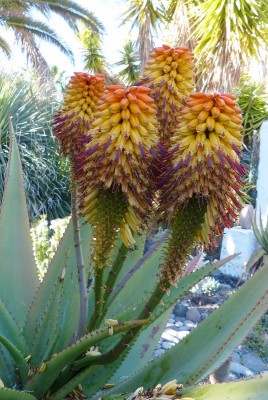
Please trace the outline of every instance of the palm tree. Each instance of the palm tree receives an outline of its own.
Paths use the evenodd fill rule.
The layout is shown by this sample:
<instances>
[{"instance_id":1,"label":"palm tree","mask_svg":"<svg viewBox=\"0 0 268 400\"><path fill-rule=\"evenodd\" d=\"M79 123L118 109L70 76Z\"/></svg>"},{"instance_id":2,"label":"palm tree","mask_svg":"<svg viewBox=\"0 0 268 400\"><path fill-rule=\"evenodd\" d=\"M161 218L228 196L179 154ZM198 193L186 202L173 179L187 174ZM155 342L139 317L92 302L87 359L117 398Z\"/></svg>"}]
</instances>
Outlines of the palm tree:
<instances>
[{"instance_id":1,"label":"palm tree","mask_svg":"<svg viewBox=\"0 0 268 400\"><path fill-rule=\"evenodd\" d=\"M264 54L267 54L268 36L268 4L266 0L241 0L237 1L229 0L192 0L188 1L178 0L171 0L169 16L174 15L174 13L184 2L184 8L187 13L189 23L190 37L197 43L194 50L198 67L199 80L198 85L200 90L207 90L230 91L238 84L242 70L247 69L250 62L254 58L262 64L265 59ZM182 26L183 22L181 18L177 18L177 27Z\"/></svg>"},{"instance_id":2,"label":"palm tree","mask_svg":"<svg viewBox=\"0 0 268 400\"><path fill-rule=\"evenodd\" d=\"M36 42L37 38L51 43L71 59L73 58L72 52L64 42L63 38L59 37L54 30L49 27L49 24L43 22L35 16L39 13L48 20L52 15L57 15L63 18L74 32L78 32L79 26L79 22L83 22L95 34L100 34L103 28L102 25L92 13L75 2L70 0L62 0L58 1L52 0L47 1L39 0L34 1L12 0L0 0L0 27L13 32L17 42L30 60L34 67L38 67L47 72L49 70L45 60ZM12 49L3 35L0 38L0 48L6 56L10 57L12 53Z\"/></svg>"},{"instance_id":3,"label":"palm tree","mask_svg":"<svg viewBox=\"0 0 268 400\"><path fill-rule=\"evenodd\" d=\"M170 0L168 9L167 10L167 17L170 24L169 28L171 35L171 40L175 46L185 46L189 48L189 50L193 51L195 46L195 41L192 36L191 24L191 20L189 15L190 11L190 6L191 2L188 0Z\"/></svg>"},{"instance_id":4,"label":"palm tree","mask_svg":"<svg viewBox=\"0 0 268 400\"><path fill-rule=\"evenodd\" d=\"M122 81L128 85L132 84L139 80L139 55L136 48L136 44L132 41L128 39L125 43L122 50L118 53L121 55L121 60L113 64L114 67L124 67L117 74Z\"/></svg>"},{"instance_id":5,"label":"palm tree","mask_svg":"<svg viewBox=\"0 0 268 400\"><path fill-rule=\"evenodd\" d=\"M116 84L117 82L116 78L113 77L109 70L109 67L104 56L102 52L102 42L101 37L96 35L90 30L85 26L79 31L78 37L81 42L83 47L83 51L84 69L92 73L99 73L104 75L107 84Z\"/></svg>"},{"instance_id":6,"label":"palm tree","mask_svg":"<svg viewBox=\"0 0 268 400\"><path fill-rule=\"evenodd\" d=\"M122 15L124 17L121 24L125 24L126 22L133 21L131 31L134 27L138 27L138 36L137 41L139 53L140 61L140 74L142 74L146 63L149 58L149 55L153 47L153 32L156 32L158 27L161 22L165 21L165 14L164 7L161 1L155 0L125 0L125 3L128 3L128 7Z\"/></svg>"}]
</instances>

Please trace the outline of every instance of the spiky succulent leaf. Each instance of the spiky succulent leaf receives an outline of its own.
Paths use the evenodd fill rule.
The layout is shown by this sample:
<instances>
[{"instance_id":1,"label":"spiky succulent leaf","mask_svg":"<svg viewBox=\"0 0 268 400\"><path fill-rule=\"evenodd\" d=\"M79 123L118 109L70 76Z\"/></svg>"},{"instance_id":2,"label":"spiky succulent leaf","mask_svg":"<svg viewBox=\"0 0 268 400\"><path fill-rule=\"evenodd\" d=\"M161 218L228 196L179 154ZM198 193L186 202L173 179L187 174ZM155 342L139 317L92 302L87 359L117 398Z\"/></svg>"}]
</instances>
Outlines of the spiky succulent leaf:
<instances>
[{"instance_id":1,"label":"spiky succulent leaf","mask_svg":"<svg viewBox=\"0 0 268 400\"><path fill-rule=\"evenodd\" d=\"M151 324L147 327L144 328L140 334L131 348L126 358L111 379L111 382L115 383L122 382L125 378L131 376L136 369L135 366L143 367L151 360L153 353L165 327L172 311L171 307L164 312L160 314L162 315L158 318Z\"/></svg>"},{"instance_id":2,"label":"spiky succulent leaf","mask_svg":"<svg viewBox=\"0 0 268 400\"><path fill-rule=\"evenodd\" d=\"M63 288L61 282L56 282L47 300L43 313L39 315L35 328L31 333L26 330L26 333L30 333L29 334L28 342L31 349L31 364L35 366L40 366L44 360L49 358L53 354L53 350L59 336L60 329L59 324L60 307L62 304L61 300ZM60 333L64 335L64 331Z\"/></svg>"},{"instance_id":3,"label":"spiky succulent leaf","mask_svg":"<svg viewBox=\"0 0 268 400\"><path fill-rule=\"evenodd\" d=\"M13 316L16 322L21 326L25 320L27 310L32 300L38 284L37 270L33 254L25 195L23 190L22 171L17 143L13 131L12 125L10 123L11 135L11 148L8 167L7 181L4 193L0 217L0 252L1 256L0 265L0 275L1 273L0 287L1 299Z\"/></svg>"},{"instance_id":4,"label":"spiky succulent leaf","mask_svg":"<svg viewBox=\"0 0 268 400\"><path fill-rule=\"evenodd\" d=\"M24 335L27 339L32 338L33 334L39 327L43 316L48 305L48 298L51 302L55 301L54 297L58 295L58 289L61 293L61 298L56 301L60 301L62 306L58 313L56 324L58 331L62 332L58 337L53 347L53 351L57 352L69 344L77 328L79 309L79 296L77 272L75 254L75 250L73 240L72 221L70 221L56 252L49 266L43 281L38 290L35 298L30 308L24 328ZM87 265L88 271L88 265L90 248L91 226L89 224L81 226L81 240L83 244L84 255L84 259ZM56 327L52 328L54 332ZM40 335L43 333L40 330ZM48 354L49 358L52 355Z\"/></svg>"},{"instance_id":5,"label":"spiky succulent leaf","mask_svg":"<svg viewBox=\"0 0 268 400\"><path fill-rule=\"evenodd\" d=\"M15 363L16 367L16 372L18 376L19 374L19 379L23 384L25 381L29 371L29 367L23 355L19 349L4 336L0 334L0 342L7 350L13 359Z\"/></svg>"},{"instance_id":6,"label":"spiky succulent leaf","mask_svg":"<svg viewBox=\"0 0 268 400\"><path fill-rule=\"evenodd\" d=\"M44 395L59 376L62 370L68 365L86 353L91 346L95 346L110 336L110 329L105 329L105 330L93 332L85 336L73 345L65 349L61 352L53 355L51 359L44 363L44 365L36 374L31 377L25 387L30 391L33 391L38 398ZM149 320L136 320L134 321L130 321L126 323L115 326L113 331L113 335L148 324ZM84 362L88 360L82 359L79 363ZM73 389L78 384L76 383L69 391ZM88 357L89 358L92 362L92 357Z\"/></svg>"},{"instance_id":7,"label":"spiky succulent leaf","mask_svg":"<svg viewBox=\"0 0 268 400\"><path fill-rule=\"evenodd\" d=\"M117 387L113 392L118 393L125 391L134 390L136 387L143 386L147 388L160 381L165 382L175 378L181 383L186 384L191 384L195 383L206 376L220 365L247 334L250 329L267 309L268 305L267 296L267 274L268 262L263 267L230 298L219 308L196 328L193 332L164 354L152 362L144 369L122 384Z\"/></svg>"},{"instance_id":8,"label":"spiky succulent leaf","mask_svg":"<svg viewBox=\"0 0 268 400\"><path fill-rule=\"evenodd\" d=\"M9 339L16 348L28 356L29 350L23 337L20 333L18 326L7 309L4 304L0 300L0 334ZM5 386L11 387L15 385L16 377L14 360L9 351L4 346L0 345L0 378Z\"/></svg>"},{"instance_id":9,"label":"spiky succulent leaf","mask_svg":"<svg viewBox=\"0 0 268 400\"><path fill-rule=\"evenodd\" d=\"M148 333L150 329L154 329L154 327L161 326L162 316L165 312L168 313L171 306L173 305L188 292L191 287L218 268L235 257L236 257L236 254L216 262L203 267L192 273L182 278L179 283L178 288L172 287L169 295L165 295L163 299L163 304L157 308L150 316L152 323L141 332L134 343L127 347L119 358L112 363L102 366L97 366L91 373L87 372L88 375L83 383L83 389L88 397L96 393L105 383L109 382L114 383L114 379L118 375L117 371L122 368L122 372L124 363L130 367L132 363L132 374L146 364L145 359L140 358L139 363L135 363L132 358L133 354L134 354L132 349L135 347L135 342L142 350L142 340L138 340L144 331L144 336ZM137 302L132 304L124 309L120 308L120 312L117 314L111 314L107 313L107 317L109 317L123 321L134 315L138 315L143 308L147 298L144 297ZM148 359L158 341L158 334L150 338L150 349L146 350ZM106 351L111 348L111 343L108 342L102 345L102 352ZM114 344L116 343L114 338ZM149 298L150 293L148 293Z\"/></svg>"},{"instance_id":10,"label":"spiky succulent leaf","mask_svg":"<svg viewBox=\"0 0 268 400\"><path fill-rule=\"evenodd\" d=\"M237 400L266 400L268 391L268 374L266 374L253 379L246 381L233 382L229 383L225 383L213 385L207 385L199 387L191 388L186 388L183 392L183 397L188 397L192 398L196 400L230 400L228 399Z\"/></svg>"},{"instance_id":11,"label":"spiky succulent leaf","mask_svg":"<svg viewBox=\"0 0 268 400\"><path fill-rule=\"evenodd\" d=\"M1 400L36 400L38 399L30 394L15 390L6 388L1 388L0 391L0 396Z\"/></svg>"},{"instance_id":12,"label":"spiky succulent leaf","mask_svg":"<svg viewBox=\"0 0 268 400\"><path fill-rule=\"evenodd\" d=\"M129 271L128 275L123 278L115 288L111 296L111 302L108 309L107 315L113 315L126 307L137 303L140 299L141 293L149 292L152 291L156 283L159 266L163 255L164 247L163 241L159 241L156 245L143 256Z\"/></svg>"}]
</instances>

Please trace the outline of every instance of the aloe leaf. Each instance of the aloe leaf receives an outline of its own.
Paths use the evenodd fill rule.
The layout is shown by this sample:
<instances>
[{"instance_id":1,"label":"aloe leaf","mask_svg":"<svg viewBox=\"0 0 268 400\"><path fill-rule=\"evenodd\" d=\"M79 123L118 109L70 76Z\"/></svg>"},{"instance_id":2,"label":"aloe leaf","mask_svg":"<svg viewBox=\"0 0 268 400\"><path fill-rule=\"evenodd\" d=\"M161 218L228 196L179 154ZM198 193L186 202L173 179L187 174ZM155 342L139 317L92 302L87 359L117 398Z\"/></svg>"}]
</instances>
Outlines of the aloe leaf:
<instances>
[{"instance_id":1,"label":"aloe leaf","mask_svg":"<svg viewBox=\"0 0 268 400\"><path fill-rule=\"evenodd\" d=\"M163 254L165 243L159 243L159 248L157 245L150 250L130 269L127 275L119 283L115 288L110 298L110 303L108 306L107 316L118 313L122 309L138 302L142 293L151 292L156 285L157 275Z\"/></svg>"},{"instance_id":2,"label":"aloe leaf","mask_svg":"<svg viewBox=\"0 0 268 400\"><path fill-rule=\"evenodd\" d=\"M28 374L29 370L29 367L23 355L17 347L8 340L5 336L1 335L0 336L0 343L2 343L11 355L14 361L19 373L21 381L21 383L24 383Z\"/></svg>"},{"instance_id":3,"label":"aloe leaf","mask_svg":"<svg viewBox=\"0 0 268 400\"><path fill-rule=\"evenodd\" d=\"M127 356L118 369L115 374L111 377L111 381L116 384L131 375L135 372L137 365L140 368L144 367L151 359L156 347L157 343L158 343L172 311L170 308L163 313L162 312L160 317L147 327L144 328L135 341L129 352Z\"/></svg>"},{"instance_id":4,"label":"aloe leaf","mask_svg":"<svg viewBox=\"0 0 268 400\"><path fill-rule=\"evenodd\" d=\"M118 241L111 256L111 267L106 269L104 272L104 277L106 280L105 285L108 291L116 286L124 277L128 275L130 271L132 266L136 264L141 258L143 254L146 235L144 234L136 239L135 249L132 250L128 250L126 255L123 260L120 254L122 247L122 241L118 239ZM89 293L88 301L89 307L89 320L94 310L94 292L92 289ZM109 298L111 293L106 293L105 298L106 302L105 309L110 302ZM117 273L118 267L118 261L122 264L119 269L119 273ZM110 277L114 278L111 285ZM114 271L116 271L115 277L114 275Z\"/></svg>"},{"instance_id":5,"label":"aloe leaf","mask_svg":"<svg viewBox=\"0 0 268 400\"><path fill-rule=\"evenodd\" d=\"M12 360L12 358L7 350L2 346L0 346L0 378L4 385L8 387L12 387L16 384L16 380L14 364Z\"/></svg>"},{"instance_id":6,"label":"aloe leaf","mask_svg":"<svg viewBox=\"0 0 268 400\"><path fill-rule=\"evenodd\" d=\"M230 298L186 337L172 348L159 357L122 384L117 387L113 392L118 393L125 391L133 390L139 386L143 386L147 388L154 385L159 382L164 382L175 379L184 384L192 384L200 380L205 377L223 363L232 351L243 339L251 328L258 320L267 309L268 305L267 294L267 273L268 263L261 268Z\"/></svg>"},{"instance_id":7,"label":"aloe leaf","mask_svg":"<svg viewBox=\"0 0 268 400\"><path fill-rule=\"evenodd\" d=\"M50 296L47 301L46 307L43 314L41 315L35 328L31 335L32 339L30 343L31 353L31 364L37 366L38 366L46 359L50 358L53 353L53 349L58 338L57 332L60 332L59 325L59 317L61 300L62 292L62 286L59 282L54 285L53 291L52 289Z\"/></svg>"},{"instance_id":8,"label":"aloe leaf","mask_svg":"<svg viewBox=\"0 0 268 400\"><path fill-rule=\"evenodd\" d=\"M28 391L33 391L38 398L44 395L49 389L61 372L68 364L72 363L84 353L92 346L98 345L101 342L110 336L110 332L109 328L104 330L91 333L85 336L73 345L67 348L60 353L53 355L53 357L45 363L43 367L33 376L29 380L25 386ZM149 320L136 320L134 321L130 321L126 323L114 326L113 333L114 335L119 334L125 331L139 327L148 324ZM88 356L89 363L93 363L98 360L101 356L97 356L93 358Z\"/></svg>"},{"instance_id":9,"label":"aloe leaf","mask_svg":"<svg viewBox=\"0 0 268 400\"><path fill-rule=\"evenodd\" d=\"M6 388L1 388L0 391L0 396L1 400L36 400L38 399L30 394L24 392Z\"/></svg>"},{"instance_id":10,"label":"aloe leaf","mask_svg":"<svg viewBox=\"0 0 268 400\"><path fill-rule=\"evenodd\" d=\"M262 248L258 248L250 258L247 263L245 267L245 272L248 273L253 266L266 254L266 250Z\"/></svg>"},{"instance_id":11,"label":"aloe leaf","mask_svg":"<svg viewBox=\"0 0 268 400\"><path fill-rule=\"evenodd\" d=\"M37 269L35 263L32 247L25 195L23 185L23 175L17 143L11 126L11 143L6 184L4 192L0 218L0 252L1 256L0 263L0 273L1 277L0 284L0 293L1 299L13 316L16 322L21 326L25 320L26 314L38 285Z\"/></svg>"},{"instance_id":12,"label":"aloe leaf","mask_svg":"<svg viewBox=\"0 0 268 400\"><path fill-rule=\"evenodd\" d=\"M26 353L30 352L29 351L29 350L26 343L24 338L21 334L18 326L14 320L4 304L3 304L0 299L0 334L1 334L9 338L9 339L17 348Z\"/></svg>"},{"instance_id":13,"label":"aloe leaf","mask_svg":"<svg viewBox=\"0 0 268 400\"><path fill-rule=\"evenodd\" d=\"M170 294L165 296L159 308L154 311L150 317L153 322L147 327L145 327L135 341L123 363L112 377L111 381L116 384L122 376L131 376L139 367L139 369L145 366L150 360L155 350L157 344L165 327L171 312L171 309L177 301L187 293L191 287L207 276L216 269L237 255L233 255L212 264L207 265L188 275L182 278L178 284L178 288L172 287ZM123 321L122 320L133 318L133 314L135 306L133 305L131 308L113 318ZM142 300L136 307L135 314L141 311L146 301Z\"/></svg>"},{"instance_id":14,"label":"aloe leaf","mask_svg":"<svg viewBox=\"0 0 268 400\"><path fill-rule=\"evenodd\" d=\"M169 295L164 296L164 303L154 311L150 318L155 327L160 322L163 313L168 311L171 306L174 305L177 300L185 295L193 285L218 268L238 255L235 254L224 259L205 266L190 274L182 278L178 285L178 288L172 287ZM83 382L83 388L87 396L91 396L97 392L106 382L115 383L114 376L116 378L118 369L121 368L122 362L123 364L126 359L130 370L131 363L132 365L132 374L141 366L145 364L140 358L139 363L132 362L132 357L129 355L135 343L135 342L124 351L120 357L111 364L103 366L98 366L94 371L90 372L90 376ZM107 317L113 318L122 321L125 319L133 317L133 315L138 315L144 306L146 299L140 299L138 303L121 310L118 314L112 315L107 314ZM144 330L149 330L152 325L150 325ZM106 352L105 343L104 345L104 349ZM142 341L140 341L140 345L142 346ZM139 336L135 339L139 340ZM148 350L148 357L149 355L149 348ZM111 347L108 342L109 348ZM150 352L152 351L152 345Z\"/></svg>"},{"instance_id":15,"label":"aloe leaf","mask_svg":"<svg viewBox=\"0 0 268 400\"><path fill-rule=\"evenodd\" d=\"M188 388L184 390L182 396L192 398L196 400L262 400L266 400L268 392L268 373L251 380L246 381L242 381L212 385L201 386L193 388Z\"/></svg>"},{"instance_id":16,"label":"aloe leaf","mask_svg":"<svg viewBox=\"0 0 268 400\"><path fill-rule=\"evenodd\" d=\"M34 301L31 305L23 330L25 338L31 338L33 333L39 325L43 314L44 315L47 304L52 292L57 296L57 289L53 290L55 283L59 288L62 286L61 310L59 314L57 323L58 328L61 332L55 344L54 351L58 351L69 344L73 337L78 326L79 306L79 297L78 278L73 237L72 221L70 221L66 229L62 239L44 277L44 279L37 291ZM83 245L84 256L84 260L88 262L90 247L91 228L89 224L81 226L81 240Z\"/></svg>"}]
</instances>

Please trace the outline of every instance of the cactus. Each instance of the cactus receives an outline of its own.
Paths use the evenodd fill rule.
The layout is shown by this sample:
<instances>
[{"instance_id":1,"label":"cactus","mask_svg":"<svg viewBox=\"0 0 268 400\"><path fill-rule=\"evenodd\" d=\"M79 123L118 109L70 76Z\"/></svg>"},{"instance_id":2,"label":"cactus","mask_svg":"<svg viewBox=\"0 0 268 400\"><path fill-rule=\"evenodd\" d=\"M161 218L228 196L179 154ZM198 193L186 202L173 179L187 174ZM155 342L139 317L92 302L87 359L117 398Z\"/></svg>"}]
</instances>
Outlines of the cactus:
<instances>
[{"instance_id":1,"label":"cactus","mask_svg":"<svg viewBox=\"0 0 268 400\"><path fill-rule=\"evenodd\" d=\"M171 97L167 103L168 118L162 144L157 136L157 115L161 117L160 127L165 121L165 114L156 109L164 104L152 98L169 93L169 84L161 86L161 80L185 74L192 80L192 73L180 67L190 56L184 48L171 49L166 46L156 49L142 84L126 89L118 85L104 89L102 78L80 74L73 78L63 109L56 115L55 132L71 160L73 200L72 217L40 283L32 249L19 153L11 122L11 142L6 184L0 217L0 361L0 399L41 399L61 400L69 398L126 398L126 392L129 398L204 398L227 399L230 392L239 398L239 391L247 391L252 398L261 399L268 383L267 376L253 381L220 385L203 389L193 386L221 365L267 309L267 263L266 248L262 251L263 264L237 292L184 339L152 362L151 358L174 305L193 287L235 255L195 270L186 267L192 249L199 244L209 247L216 234L221 234L223 225L230 226L239 211L243 169L239 162L241 117L232 95L191 94L190 101L177 94L175 80L172 85ZM145 254L144 249L147 224L155 217L168 222L169 228ZM165 70L164 78L157 67L157 83L153 78L153 84L165 88L163 93L154 86L152 97L145 81L154 62L161 60L164 52ZM216 193L207 177L220 182L223 190ZM180 99L185 106L180 109L184 113L176 120L175 106ZM267 230L257 231L261 243L266 244ZM200 123L212 140L209 144L205 134L195 130ZM174 72L169 74L168 62L173 62ZM195 123L205 114L206 122ZM100 85L101 90L94 91L94 84ZM229 202L224 204L225 195ZM216 120L220 114L221 123Z\"/></svg>"}]
</instances>

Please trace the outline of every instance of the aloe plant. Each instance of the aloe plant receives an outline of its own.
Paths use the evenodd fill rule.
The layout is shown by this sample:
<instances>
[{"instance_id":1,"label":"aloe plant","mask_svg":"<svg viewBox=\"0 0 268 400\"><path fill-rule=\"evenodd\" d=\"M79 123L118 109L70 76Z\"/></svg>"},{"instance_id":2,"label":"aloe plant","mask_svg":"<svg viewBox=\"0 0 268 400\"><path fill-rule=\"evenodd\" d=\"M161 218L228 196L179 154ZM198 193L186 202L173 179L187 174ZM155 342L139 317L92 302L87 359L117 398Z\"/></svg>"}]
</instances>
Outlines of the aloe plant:
<instances>
[{"instance_id":1,"label":"aloe plant","mask_svg":"<svg viewBox=\"0 0 268 400\"><path fill-rule=\"evenodd\" d=\"M239 400L244 389L251 398L264 400L268 385L268 378L205 388L192 387L222 364L267 309L267 262L229 299L184 339L152 362L154 351L174 305L180 299L195 285L236 255L192 271L194 265L185 268L190 253L197 243L213 240L213 234L219 232L219 215L227 225L236 214L232 209L223 209L219 197L227 193L227 183L232 185L232 173L236 168L243 172L236 157L229 171L223 161L221 167L226 173L227 181L222 181L221 193L191 195L191 186L186 187L190 196L187 200L177 193L176 182L194 178L190 171L186 177L176 175L194 164L194 156L178 168L175 157L182 147L173 148L161 165L164 171L157 182L152 180L161 149L167 154L168 139L160 146L154 133L136 148L128 139L138 134L135 129L128 138L121 138L124 146L133 147L136 153L124 158L124 153L115 152L116 160L102 165L103 159L113 152L112 137L101 148L98 141L105 137L104 123L112 129L114 136L121 128L117 113L118 103L150 124L145 126L153 131L157 112L153 97L149 96L150 88L138 87L128 88L115 86L105 89L92 121L85 115L88 105L94 112L94 104L83 101L70 104L76 111L70 109L68 95L87 96L92 87L102 90L102 78L98 75L76 74L62 110L56 117L56 133L71 159L73 176L72 218L40 284L32 249L18 145L10 122L11 142L6 182L0 217L0 270L2 278L0 282L0 359L1 399L40 399L62 400L66 398L127 398L156 398L162 396L225 399L231 394ZM218 95L198 94L198 107L188 102L184 113L189 121L212 104L214 109L207 122L209 138L213 127L219 128L217 106L229 101L233 115L236 109L231 97ZM148 218L147 213L155 208L156 197L150 198L145 188L147 181L159 202L158 216L169 219L169 230L144 254L144 248ZM137 191L130 184L123 193L120 188L125 182L117 171L117 184L107 188L110 178L96 175L112 171L123 159L127 176L132 172ZM203 169L208 168L208 174L213 164L204 150ZM169 201L173 189L179 202L178 206ZM235 209L239 204L230 191L229 199ZM219 141L220 148L233 154L227 145ZM138 106L142 107L146 115L136 112ZM129 107L126 99L131 103L134 97L136 106ZM185 54L185 48L178 48L177 54ZM196 184L195 190L204 190L204 186ZM151 156L143 156L149 146ZM107 100L117 103L106 107ZM191 127L182 123L184 132ZM220 201L216 208L214 195ZM166 214L169 204L171 216ZM239 137L239 128L233 133ZM79 219L77 212L78 204L80 208ZM91 161L90 168L84 162ZM104 114L107 121L100 120ZM230 131L235 130L232 122ZM234 120L241 121L239 115ZM191 141L196 140L191 133ZM144 194L144 202L139 196ZM74 131L77 136L73 142ZM216 140L212 133L211 140Z\"/></svg>"}]
</instances>

